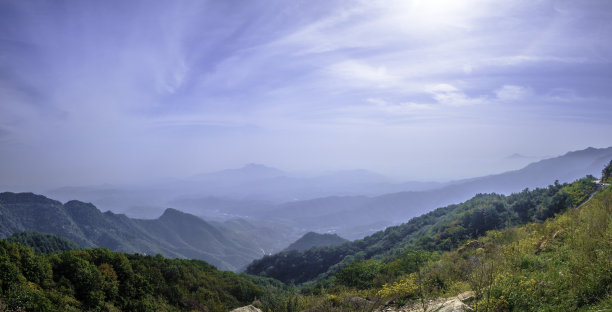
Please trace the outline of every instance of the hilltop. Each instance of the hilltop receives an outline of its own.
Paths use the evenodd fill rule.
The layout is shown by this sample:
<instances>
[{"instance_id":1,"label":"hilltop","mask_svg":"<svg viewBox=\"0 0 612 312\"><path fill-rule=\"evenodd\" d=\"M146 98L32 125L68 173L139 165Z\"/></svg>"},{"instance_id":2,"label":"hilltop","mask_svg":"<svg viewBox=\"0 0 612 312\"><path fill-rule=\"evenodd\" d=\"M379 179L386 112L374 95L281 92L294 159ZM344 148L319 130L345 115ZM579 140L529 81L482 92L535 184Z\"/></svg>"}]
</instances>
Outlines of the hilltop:
<instances>
[{"instance_id":1,"label":"hilltop","mask_svg":"<svg viewBox=\"0 0 612 312\"><path fill-rule=\"evenodd\" d=\"M349 241L341 237L336 234L321 234L313 232L308 232L303 236L299 239L287 247L284 251L295 250L301 251L313 248L319 247L334 246L342 244Z\"/></svg>"}]
</instances>

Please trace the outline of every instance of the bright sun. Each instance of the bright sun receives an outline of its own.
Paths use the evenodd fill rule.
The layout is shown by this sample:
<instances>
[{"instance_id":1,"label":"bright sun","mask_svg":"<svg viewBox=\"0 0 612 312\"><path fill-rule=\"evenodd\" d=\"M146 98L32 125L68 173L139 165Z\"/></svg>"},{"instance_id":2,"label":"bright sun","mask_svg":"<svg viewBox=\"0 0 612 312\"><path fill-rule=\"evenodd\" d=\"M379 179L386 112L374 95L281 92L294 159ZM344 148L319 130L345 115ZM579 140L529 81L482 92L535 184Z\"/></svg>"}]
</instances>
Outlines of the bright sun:
<instances>
[{"instance_id":1,"label":"bright sun","mask_svg":"<svg viewBox=\"0 0 612 312\"><path fill-rule=\"evenodd\" d=\"M470 28L470 20L479 12L481 7L478 0L414 0L412 1L399 1L395 2L397 13L402 14L406 22L411 25L429 29L435 29L447 27Z\"/></svg>"}]
</instances>

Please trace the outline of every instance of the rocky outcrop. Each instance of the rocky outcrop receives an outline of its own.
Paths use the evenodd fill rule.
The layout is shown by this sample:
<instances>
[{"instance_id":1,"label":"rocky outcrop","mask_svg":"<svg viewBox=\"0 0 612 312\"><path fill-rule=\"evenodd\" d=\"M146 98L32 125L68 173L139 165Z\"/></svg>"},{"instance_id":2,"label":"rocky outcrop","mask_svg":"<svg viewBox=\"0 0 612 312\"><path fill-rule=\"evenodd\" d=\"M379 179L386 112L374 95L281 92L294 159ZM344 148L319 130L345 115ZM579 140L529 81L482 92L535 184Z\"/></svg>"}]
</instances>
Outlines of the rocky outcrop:
<instances>
[{"instance_id":1,"label":"rocky outcrop","mask_svg":"<svg viewBox=\"0 0 612 312\"><path fill-rule=\"evenodd\" d=\"M360 297L354 296L350 296L345 298L344 299L345 304L351 307L351 308L356 311L367 310L373 309L371 308L374 307L374 302L371 301Z\"/></svg>"},{"instance_id":2,"label":"rocky outcrop","mask_svg":"<svg viewBox=\"0 0 612 312\"><path fill-rule=\"evenodd\" d=\"M261 310L251 305L247 306L234 309L229 312L262 312Z\"/></svg>"},{"instance_id":3,"label":"rocky outcrop","mask_svg":"<svg viewBox=\"0 0 612 312\"><path fill-rule=\"evenodd\" d=\"M483 248L485 244L477 240L473 240L467 243L463 246L457 249L457 252L461 254L462 253L468 250L478 249L479 248Z\"/></svg>"},{"instance_id":4,"label":"rocky outcrop","mask_svg":"<svg viewBox=\"0 0 612 312\"><path fill-rule=\"evenodd\" d=\"M406 306L397 308L393 307L384 307L376 312L449 312L462 312L473 311L473 309L465 303L472 301L474 297L472 292L466 292L457 296L448 298L440 298L425 302L425 309L423 309L423 305L419 302L414 302Z\"/></svg>"}]
</instances>

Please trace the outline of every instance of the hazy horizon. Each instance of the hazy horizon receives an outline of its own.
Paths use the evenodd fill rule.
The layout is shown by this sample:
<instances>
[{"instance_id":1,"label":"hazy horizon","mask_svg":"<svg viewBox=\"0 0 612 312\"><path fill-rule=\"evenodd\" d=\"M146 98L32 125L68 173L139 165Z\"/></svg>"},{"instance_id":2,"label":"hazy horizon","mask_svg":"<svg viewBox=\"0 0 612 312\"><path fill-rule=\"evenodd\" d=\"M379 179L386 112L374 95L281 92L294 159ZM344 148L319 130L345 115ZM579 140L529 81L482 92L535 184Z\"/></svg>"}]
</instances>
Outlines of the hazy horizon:
<instances>
[{"instance_id":1,"label":"hazy horizon","mask_svg":"<svg viewBox=\"0 0 612 312\"><path fill-rule=\"evenodd\" d=\"M400 180L443 181L480 176L519 168L530 162L590 147L612 147L612 88L612 2L606 1L436 1L250 1L175 1L167 3L140 1L58 1L53 3L0 0L0 187L29 188L138 183L165 178L179 178L256 163L288 171L314 174L330 171L364 169ZM508 157L517 153L531 158Z\"/></svg>"}]
</instances>

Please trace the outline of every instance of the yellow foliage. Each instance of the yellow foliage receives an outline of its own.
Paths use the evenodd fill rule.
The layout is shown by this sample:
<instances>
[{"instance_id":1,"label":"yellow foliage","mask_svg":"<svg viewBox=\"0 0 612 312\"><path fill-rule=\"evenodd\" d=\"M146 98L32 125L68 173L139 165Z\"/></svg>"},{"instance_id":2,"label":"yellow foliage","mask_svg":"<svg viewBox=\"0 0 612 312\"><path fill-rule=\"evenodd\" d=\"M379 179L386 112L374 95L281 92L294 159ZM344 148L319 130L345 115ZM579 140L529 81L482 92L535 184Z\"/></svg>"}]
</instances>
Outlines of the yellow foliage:
<instances>
[{"instance_id":1,"label":"yellow foliage","mask_svg":"<svg viewBox=\"0 0 612 312\"><path fill-rule=\"evenodd\" d=\"M398 282L391 284L385 284L381 290L377 292L377 296L385 298L406 298L415 296L418 294L417 273L412 273L405 278Z\"/></svg>"}]
</instances>

